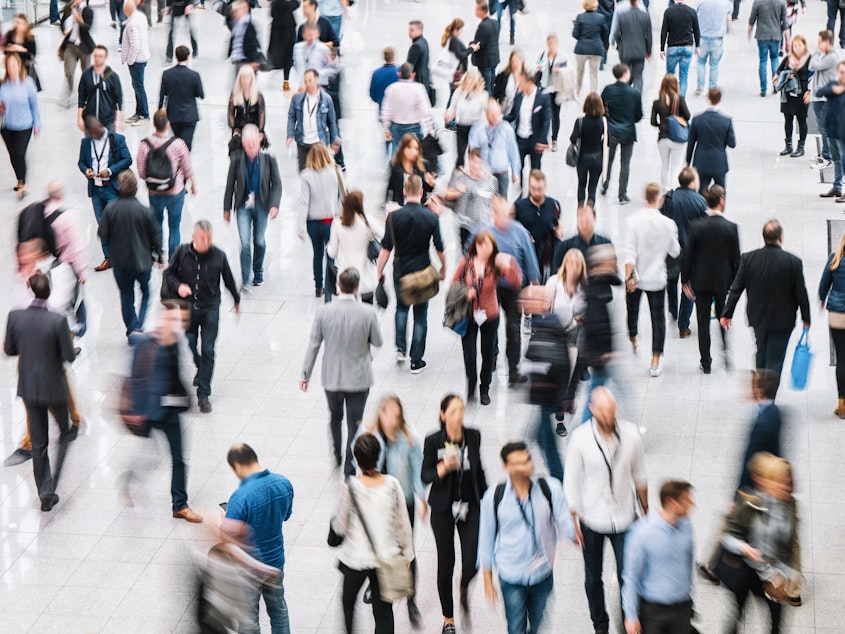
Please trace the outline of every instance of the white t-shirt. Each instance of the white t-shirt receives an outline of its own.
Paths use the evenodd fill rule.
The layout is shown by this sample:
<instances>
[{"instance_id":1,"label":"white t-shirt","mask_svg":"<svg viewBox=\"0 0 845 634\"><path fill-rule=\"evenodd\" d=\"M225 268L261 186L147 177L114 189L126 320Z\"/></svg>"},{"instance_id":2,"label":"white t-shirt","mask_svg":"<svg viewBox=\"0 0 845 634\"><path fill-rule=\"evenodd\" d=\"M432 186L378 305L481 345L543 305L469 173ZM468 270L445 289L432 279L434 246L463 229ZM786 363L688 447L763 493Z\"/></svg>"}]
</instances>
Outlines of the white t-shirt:
<instances>
[{"instance_id":1,"label":"white t-shirt","mask_svg":"<svg viewBox=\"0 0 845 634\"><path fill-rule=\"evenodd\" d=\"M524 92L520 107L519 118L519 123L516 130L517 136L524 139L531 137L533 132L532 122L532 118L535 100L537 94L537 90L535 86L530 95Z\"/></svg>"}]
</instances>

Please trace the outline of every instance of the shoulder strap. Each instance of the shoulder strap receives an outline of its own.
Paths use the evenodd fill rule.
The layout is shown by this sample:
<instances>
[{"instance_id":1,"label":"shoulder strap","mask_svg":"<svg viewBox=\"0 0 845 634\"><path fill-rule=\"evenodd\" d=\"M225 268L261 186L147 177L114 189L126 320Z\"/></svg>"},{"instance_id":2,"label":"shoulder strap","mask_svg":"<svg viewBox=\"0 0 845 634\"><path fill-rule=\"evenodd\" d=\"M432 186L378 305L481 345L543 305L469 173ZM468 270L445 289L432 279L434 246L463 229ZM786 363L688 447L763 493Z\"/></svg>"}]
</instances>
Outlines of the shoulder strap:
<instances>
[{"instance_id":1,"label":"shoulder strap","mask_svg":"<svg viewBox=\"0 0 845 634\"><path fill-rule=\"evenodd\" d=\"M337 180L342 198L344 201L347 197L347 192L342 180L342 178L337 163L334 163L334 169L336 174Z\"/></svg>"},{"instance_id":2,"label":"shoulder strap","mask_svg":"<svg viewBox=\"0 0 845 634\"><path fill-rule=\"evenodd\" d=\"M494 492L494 515L495 519L496 535L499 531L499 527L498 508L503 498L505 489L505 482L498 484Z\"/></svg>"},{"instance_id":3,"label":"shoulder strap","mask_svg":"<svg viewBox=\"0 0 845 634\"><path fill-rule=\"evenodd\" d=\"M390 231L394 254L394 268L400 268L400 277L401 273L400 259L397 253L397 247L395 233L393 225L393 213L396 213L392 211L387 220L387 224Z\"/></svg>"},{"instance_id":4,"label":"shoulder strap","mask_svg":"<svg viewBox=\"0 0 845 634\"><path fill-rule=\"evenodd\" d=\"M545 478L541 477L538 480L538 484L541 490L549 505L551 515L554 515L551 491L549 487L548 483Z\"/></svg>"},{"instance_id":5,"label":"shoulder strap","mask_svg":"<svg viewBox=\"0 0 845 634\"><path fill-rule=\"evenodd\" d=\"M347 476L346 483L350 496L351 502L360 521L370 545L376 560L380 560L375 547L374 541L368 527L357 500L350 481L352 476Z\"/></svg>"},{"instance_id":6,"label":"shoulder strap","mask_svg":"<svg viewBox=\"0 0 845 634\"><path fill-rule=\"evenodd\" d=\"M165 152L170 145L177 140L178 137L174 136L172 136L160 146Z\"/></svg>"}]
</instances>

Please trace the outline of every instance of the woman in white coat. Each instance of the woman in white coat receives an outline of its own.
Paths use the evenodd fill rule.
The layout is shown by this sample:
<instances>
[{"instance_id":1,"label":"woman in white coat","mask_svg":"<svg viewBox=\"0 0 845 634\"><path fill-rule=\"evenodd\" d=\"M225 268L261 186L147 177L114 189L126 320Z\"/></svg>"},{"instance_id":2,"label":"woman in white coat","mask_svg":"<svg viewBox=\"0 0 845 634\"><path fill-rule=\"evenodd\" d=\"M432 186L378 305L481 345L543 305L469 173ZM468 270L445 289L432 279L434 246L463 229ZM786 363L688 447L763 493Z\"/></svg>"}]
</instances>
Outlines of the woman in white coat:
<instances>
[{"instance_id":1,"label":"woman in white coat","mask_svg":"<svg viewBox=\"0 0 845 634\"><path fill-rule=\"evenodd\" d=\"M359 293L362 301L371 304L378 282L375 262L371 261L368 256L368 247L374 234L365 216L362 191L350 191L343 202L340 216L335 218L331 226L329 241L326 248L327 255L335 261L338 274L350 267L357 269L360 275Z\"/></svg>"}]
</instances>

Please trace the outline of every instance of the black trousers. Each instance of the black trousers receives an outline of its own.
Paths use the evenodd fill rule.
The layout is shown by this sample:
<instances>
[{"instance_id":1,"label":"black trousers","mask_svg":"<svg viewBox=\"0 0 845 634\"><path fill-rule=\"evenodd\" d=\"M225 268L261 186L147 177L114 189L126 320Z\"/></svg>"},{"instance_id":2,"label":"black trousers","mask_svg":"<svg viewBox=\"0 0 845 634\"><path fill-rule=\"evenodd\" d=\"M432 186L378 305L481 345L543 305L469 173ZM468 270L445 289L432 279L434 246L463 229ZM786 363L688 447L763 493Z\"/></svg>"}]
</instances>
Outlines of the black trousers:
<instances>
[{"instance_id":1,"label":"black trousers","mask_svg":"<svg viewBox=\"0 0 845 634\"><path fill-rule=\"evenodd\" d=\"M806 140L808 131L807 118L806 113L804 116L788 114L784 114L784 127L785 139L791 144L793 133L793 119L797 119L798 125L799 139L798 143L803 146Z\"/></svg>"},{"instance_id":2,"label":"black trousers","mask_svg":"<svg viewBox=\"0 0 845 634\"><path fill-rule=\"evenodd\" d=\"M332 436L335 461L337 466L341 465L342 447L342 423L344 416L344 402L346 406L347 436L344 471L345 475L355 475L351 443L356 434L357 428L362 419L368 395L368 390L357 392L331 391L326 390L326 397L330 413L330 428Z\"/></svg>"},{"instance_id":3,"label":"black trousers","mask_svg":"<svg viewBox=\"0 0 845 634\"><path fill-rule=\"evenodd\" d=\"M467 150L469 133L472 126L467 126L458 124L456 132L457 140L457 153L456 168L464 165L464 156Z\"/></svg>"},{"instance_id":4,"label":"black trousers","mask_svg":"<svg viewBox=\"0 0 845 634\"><path fill-rule=\"evenodd\" d=\"M522 182L522 171L524 167L526 157L530 157L530 169L541 169L541 165L542 153L535 151L535 146L536 144L533 138L525 139L517 136L517 141L520 157L520 178Z\"/></svg>"},{"instance_id":5,"label":"black trousers","mask_svg":"<svg viewBox=\"0 0 845 634\"><path fill-rule=\"evenodd\" d=\"M338 566L343 575L342 600L346 632L352 634L353 630L354 610L358 595L365 581L369 580L372 591L372 608L375 624L375 634L394 634L394 619L392 605L383 601L380 597L379 585L375 569L363 570L355 570L342 563Z\"/></svg>"},{"instance_id":6,"label":"black trousers","mask_svg":"<svg viewBox=\"0 0 845 634\"><path fill-rule=\"evenodd\" d=\"M58 483L69 440L68 436L71 430L69 419L67 403L50 405L29 403L24 401L30 433L32 448L33 473L39 497L43 500L48 499L54 494ZM48 424L48 410L52 410L60 431L59 451L57 456L54 473L52 472L48 452L49 439Z\"/></svg>"},{"instance_id":7,"label":"black trousers","mask_svg":"<svg viewBox=\"0 0 845 634\"><path fill-rule=\"evenodd\" d=\"M763 328L753 327L756 343L755 367L772 370L778 374L779 382L789 341L791 334L791 330L785 331L778 331L770 330Z\"/></svg>"},{"instance_id":8,"label":"black trousers","mask_svg":"<svg viewBox=\"0 0 845 634\"><path fill-rule=\"evenodd\" d=\"M838 398L845 398L845 330L836 329L830 328L830 334L833 342L836 355L836 377L838 392Z\"/></svg>"},{"instance_id":9,"label":"black trousers","mask_svg":"<svg viewBox=\"0 0 845 634\"><path fill-rule=\"evenodd\" d=\"M618 193L619 197L626 196L630 170L630 164L633 152L634 141L626 141L611 135L609 140L608 171L604 180L604 187L607 188L609 182L616 153L617 147L620 147L620 172Z\"/></svg>"},{"instance_id":10,"label":"black trousers","mask_svg":"<svg viewBox=\"0 0 845 634\"><path fill-rule=\"evenodd\" d=\"M589 153L580 155L576 169L578 178L577 193L577 198L579 205L588 200L595 201L597 188L601 176L602 168L602 153Z\"/></svg>"},{"instance_id":11,"label":"black trousers","mask_svg":"<svg viewBox=\"0 0 845 634\"><path fill-rule=\"evenodd\" d=\"M463 354L467 381L467 394L475 394L475 390L479 377L477 370L477 345L480 332L482 361L480 376L480 393L487 393L492 379L492 372L496 354L499 319L486 320L480 327L470 316L470 322L466 333L462 339Z\"/></svg>"},{"instance_id":12,"label":"black trousers","mask_svg":"<svg viewBox=\"0 0 845 634\"><path fill-rule=\"evenodd\" d=\"M637 288L634 292L626 294L627 314L627 321L629 337L636 337L638 333L638 320L641 297L644 292L648 300L652 329L652 354L662 354L664 348L666 329L665 306L665 288L658 291L643 291Z\"/></svg>"},{"instance_id":13,"label":"black trousers","mask_svg":"<svg viewBox=\"0 0 845 634\"><path fill-rule=\"evenodd\" d=\"M692 605L691 600L669 605L653 603L640 599L639 617L642 634L685 634L691 631Z\"/></svg>"},{"instance_id":14,"label":"black trousers","mask_svg":"<svg viewBox=\"0 0 845 634\"><path fill-rule=\"evenodd\" d=\"M701 364L709 367L712 363L712 358L710 352L711 341L710 326L711 305L715 302L715 311L717 316L721 316L726 302L727 292L695 291L695 302L698 330L698 338ZM727 350L726 331L719 326L723 344L723 350Z\"/></svg>"},{"instance_id":15,"label":"black trousers","mask_svg":"<svg viewBox=\"0 0 845 634\"><path fill-rule=\"evenodd\" d=\"M22 182L26 182L27 167L26 164L26 153L32 134L32 128L21 130L12 130L5 128L0 129L0 133L9 153L11 163L17 179Z\"/></svg>"},{"instance_id":16,"label":"black trousers","mask_svg":"<svg viewBox=\"0 0 845 634\"><path fill-rule=\"evenodd\" d=\"M722 171L717 171L713 172L700 170L699 168L700 186L699 192L702 196L710 186L712 184L717 184L726 189L726 172Z\"/></svg>"},{"instance_id":17,"label":"black trousers","mask_svg":"<svg viewBox=\"0 0 845 634\"><path fill-rule=\"evenodd\" d=\"M170 125L172 131L175 137L182 139L185 143L191 152L193 138L196 126L196 122L186 123L181 123L171 122Z\"/></svg>"},{"instance_id":18,"label":"black trousers","mask_svg":"<svg viewBox=\"0 0 845 634\"><path fill-rule=\"evenodd\" d=\"M506 355L508 363L509 372L512 376L518 372L518 367L521 356L521 336L520 332L521 324L521 312L518 303L518 291L508 288L499 287L498 290L498 296L501 309L505 316L506 328Z\"/></svg>"},{"instance_id":19,"label":"black trousers","mask_svg":"<svg viewBox=\"0 0 845 634\"><path fill-rule=\"evenodd\" d=\"M643 84L643 74L645 63L645 59L639 59L635 60L628 60L623 62L629 66L631 73L629 84L636 89L642 94Z\"/></svg>"},{"instance_id":20,"label":"black trousers","mask_svg":"<svg viewBox=\"0 0 845 634\"><path fill-rule=\"evenodd\" d=\"M558 139L560 127L560 115L561 105L556 102L555 93L550 93L551 103L551 134L552 141L557 141Z\"/></svg>"},{"instance_id":21,"label":"black trousers","mask_svg":"<svg viewBox=\"0 0 845 634\"><path fill-rule=\"evenodd\" d=\"M771 601L766 598L762 587L762 583L758 576L756 574L750 575L751 581L749 587L743 589L739 592L734 593L738 611L736 617L737 624L740 621L749 593L753 594L763 599L766 603L770 612L771 622L770 634L780 634L780 627L782 607L778 602ZM732 632L736 633L736 623Z\"/></svg>"},{"instance_id":22,"label":"black trousers","mask_svg":"<svg viewBox=\"0 0 845 634\"><path fill-rule=\"evenodd\" d=\"M451 509L430 509L430 520L437 551L437 586L444 618L454 618L453 583L453 576L456 557L454 534L457 529L461 545L461 556L462 566L460 586L466 589L477 573L477 556L480 507L470 505L465 522L455 522Z\"/></svg>"}]
</instances>

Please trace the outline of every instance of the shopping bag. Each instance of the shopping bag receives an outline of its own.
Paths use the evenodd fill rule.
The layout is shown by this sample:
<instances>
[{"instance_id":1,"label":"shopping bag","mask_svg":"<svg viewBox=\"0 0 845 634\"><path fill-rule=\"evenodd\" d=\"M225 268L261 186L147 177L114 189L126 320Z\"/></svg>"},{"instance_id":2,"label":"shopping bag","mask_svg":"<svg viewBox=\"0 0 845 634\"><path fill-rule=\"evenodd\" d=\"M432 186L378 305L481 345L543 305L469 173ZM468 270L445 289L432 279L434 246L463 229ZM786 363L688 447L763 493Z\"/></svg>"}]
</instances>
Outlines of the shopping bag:
<instances>
[{"instance_id":1,"label":"shopping bag","mask_svg":"<svg viewBox=\"0 0 845 634\"><path fill-rule=\"evenodd\" d=\"M793 387L797 390L803 390L806 388L813 355L809 346L809 328L804 328L801 336L797 344L793 357L791 368L791 374Z\"/></svg>"}]
</instances>

